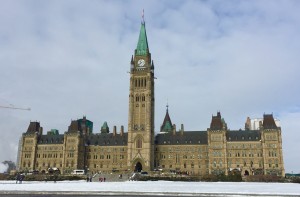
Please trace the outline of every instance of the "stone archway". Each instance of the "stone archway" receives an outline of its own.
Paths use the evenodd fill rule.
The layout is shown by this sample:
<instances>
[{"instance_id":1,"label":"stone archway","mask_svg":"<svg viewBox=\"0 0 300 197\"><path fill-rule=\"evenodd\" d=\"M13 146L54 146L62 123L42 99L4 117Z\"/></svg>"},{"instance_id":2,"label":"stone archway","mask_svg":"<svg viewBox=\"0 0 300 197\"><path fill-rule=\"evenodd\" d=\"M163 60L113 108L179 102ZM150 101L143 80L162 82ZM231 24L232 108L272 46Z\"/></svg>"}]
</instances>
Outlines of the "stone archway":
<instances>
[{"instance_id":1,"label":"stone archway","mask_svg":"<svg viewBox=\"0 0 300 197\"><path fill-rule=\"evenodd\" d=\"M246 169L244 175L247 176L249 176L249 171L247 170Z\"/></svg>"},{"instance_id":2,"label":"stone archway","mask_svg":"<svg viewBox=\"0 0 300 197\"><path fill-rule=\"evenodd\" d=\"M142 164L139 162L137 162L135 166L135 167L134 171L137 172L141 172L142 170Z\"/></svg>"}]
</instances>

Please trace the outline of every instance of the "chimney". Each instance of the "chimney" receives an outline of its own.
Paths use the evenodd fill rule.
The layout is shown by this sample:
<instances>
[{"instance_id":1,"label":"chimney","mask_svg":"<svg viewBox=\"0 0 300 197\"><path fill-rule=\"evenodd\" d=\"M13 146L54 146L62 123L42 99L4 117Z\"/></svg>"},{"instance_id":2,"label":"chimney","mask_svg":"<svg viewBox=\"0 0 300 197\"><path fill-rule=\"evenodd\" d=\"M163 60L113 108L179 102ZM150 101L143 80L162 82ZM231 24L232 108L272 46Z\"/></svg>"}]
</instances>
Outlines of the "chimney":
<instances>
[{"instance_id":1,"label":"chimney","mask_svg":"<svg viewBox=\"0 0 300 197\"><path fill-rule=\"evenodd\" d=\"M116 136L116 131L117 129L115 125L113 128L113 136Z\"/></svg>"},{"instance_id":2,"label":"chimney","mask_svg":"<svg viewBox=\"0 0 300 197\"><path fill-rule=\"evenodd\" d=\"M251 121L250 117L247 117L245 125L245 130L250 130L251 128Z\"/></svg>"},{"instance_id":3,"label":"chimney","mask_svg":"<svg viewBox=\"0 0 300 197\"><path fill-rule=\"evenodd\" d=\"M262 129L263 125L263 122L261 121L259 121L259 129Z\"/></svg>"},{"instance_id":4,"label":"chimney","mask_svg":"<svg viewBox=\"0 0 300 197\"><path fill-rule=\"evenodd\" d=\"M122 124L121 127L120 136L123 136L124 132L124 126Z\"/></svg>"},{"instance_id":5,"label":"chimney","mask_svg":"<svg viewBox=\"0 0 300 197\"><path fill-rule=\"evenodd\" d=\"M40 127L39 130L39 135L42 135L43 131L43 127Z\"/></svg>"},{"instance_id":6,"label":"chimney","mask_svg":"<svg viewBox=\"0 0 300 197\"><path fill-rule=\"evenodd\" d=\"M173 135L176 135L176 124L173 124Z\"/></svg>"},{"instance_id":7,"label":"chimney","mask_svg":"<svg viewBox=\"0 0 300 197\"><path fill-rule=\"evenodd\" d=\"M185 125L181 124L181 127L180 132L182 136L184 131L184 126Z\"/></svg>"}]
</instances>

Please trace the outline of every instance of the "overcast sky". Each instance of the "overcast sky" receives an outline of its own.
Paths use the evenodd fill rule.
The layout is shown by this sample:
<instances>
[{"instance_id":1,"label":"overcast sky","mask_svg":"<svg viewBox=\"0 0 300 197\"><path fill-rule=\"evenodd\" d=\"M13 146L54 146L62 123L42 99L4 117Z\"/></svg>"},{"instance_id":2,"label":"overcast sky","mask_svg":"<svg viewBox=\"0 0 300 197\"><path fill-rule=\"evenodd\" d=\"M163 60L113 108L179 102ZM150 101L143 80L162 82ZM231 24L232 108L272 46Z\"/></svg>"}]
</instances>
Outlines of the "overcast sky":
<instances>
[{"instance_id":1,"label":"overcast sky","mask_svg":"<svg viewBox=\"0 0 300 197\"><path fill-rule=\"evenodd\" d=\"M14 110L0 108L0 126L1 130L0 161L9 160L16 161L18 140L27 129L30 121L39 121L44 129L44 133L55 127L62 134L66 131L71 121L85 116L94 123L94 132L99 132L101 126L105 120L111 128L116 124L118 131L123 124L127 132L128 112L129 78L130 60L136 47L141 23L141 13L144 8L147 33L150 51L155 64L155 126L158 131L165 115L167 101L172 122L179 128L182 122L186 131L197 130L205 130L210 126L211 116L219 111L231 130L243 128L247 117L260 118L266 113L273 113L274 117L281 121L284 157L286 172L300 172L300 104L300 65L300 1L279 0L275 1L160 1L126 1L62 0L43 1L35 0L0 0L0 105L4 106L13 105L17 107L30 107L32 111Z\"/></svg>"}]
</instances>

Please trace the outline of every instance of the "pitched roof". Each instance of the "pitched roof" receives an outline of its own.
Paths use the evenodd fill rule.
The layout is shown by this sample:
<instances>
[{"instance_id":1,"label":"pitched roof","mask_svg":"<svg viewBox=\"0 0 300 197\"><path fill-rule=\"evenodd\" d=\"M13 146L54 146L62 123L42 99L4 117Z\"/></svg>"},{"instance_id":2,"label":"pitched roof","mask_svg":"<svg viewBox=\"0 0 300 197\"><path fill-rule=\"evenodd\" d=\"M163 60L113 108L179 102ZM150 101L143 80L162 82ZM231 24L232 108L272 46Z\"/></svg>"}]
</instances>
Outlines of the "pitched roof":
<instances>
[{"instance_id":1,"label":"pitched roof","mask_svg":"<svg viewBox=\"0 0 300 197\"><path fill-rule=\"evenodd\" d=\"M220 112L219 113L218 111L217 116L212 116L211 124L210 125L210 129L213 130L219 130L223 129L223 122L224 122L226 121L222 120Z\"/></svg>"},{"instance_id":2,"label":"pitched roof","mask_svg":"<svg viewBox=\"0 0 300 197\"><path fill-rule=\"evenodd\" d=\"M257 141L261 140L261 134L259 130L239 130L233 131L235 130L229 130L231 131L227 131L226 136L227 141Z\"/></svg>"},{"instance_id":3,"label":"pitched roof","mask_svg":"<svg viewBox=\"0 0 300 197\"><path fill-rule=\"evenodd\" d=\"M41 127L39 122L30 122L29 127L28 125L27 133L32 133L39 132Z\"/></svg>"},{"instance_id":4,"label":"pitched roof","mask_svg":"<svg viewBox=\"0 0 300 197\"><path fill-rule=\"evenodd\" d=\"M142 22L141 25L139 37L136 50L136 54L134 55L147 55L147 54L149 51L148 43L147 38L145 24L145 22Z\"/></svg>"},{"instance_id":5,"label":"pitched roof","mask_svg":"<svg viewBox=\"0 0 300 197\"><path fill-rule=\"evenodd\" d=\"M264 114L263 123L263 128L266 129L277 129L277 126L276 125L272 114Z\"/></svg>"},{"instance_id":6,"label":"pitched roof","mask_svg":"<svg viewBox=\"0 0 300 197\"><path fill-rule=\"evenodd\" d=\"M85 119L87 118L85 117L82 118L84 119L72 120L70 126L68 128L68 132L76 132L80 131L81 133L88 134L92 133L93 127L93 122L89 120Z\"/></svg>"},{"instance_id":7,"label":"pitched roof","mask_svg":"<svg viewBox=\"0 0 300 197\"><path fill-rule=\"evenodd\" d=\"M182 132L176 132L174 136L173 132L165 133L160 133L156 135L155 140L155 144L158 145L183 145L208 144L207 137L207 131L188 131L186 132L180 133Z\"/></svg>"},{"instance_id":8,"label":"pitched roof","mask_svg":"<svg viewBox=\"0 0 300 197\"><path fill-rule=\"evenodd\" d=\"M96 134L92 134L88 137L87 142L88 145L103 146L127 146L128 133L119 134L113 135L113 133L98 133Z\"/></svg>"},{"instance_id":9,"label":"pitched roof","mask_svg":"<svg viewBox=\"0 0 300 197\"><path fill-rule=\"evenodd\" d=\"M102 126L101 129L101 133L109 133L109 128L107 122L105 121Z\"/></svg>"},{"instance_id":10,"label":"pitched roof","mask_svg":"<svg viewBox=\"0 0 300 197\"><path fill-rule=\"evenodd\" d=\"M172 121L171 120L168 112L168 108L167 108L165 117L162 126L161 124L160 132L171 132L173 129Z\"/></svg>"},{"instance_id":11,"label":"pitched roof","mask_svg":"<svg viewBox=\"0 0 300 197\"><path fill-rule=\"evenodd\" d=\"M80 131L79 122L76 120L72 120L70 126L68 128L68 132L75 132Z\"/></svg>"},{"instance_id":12,"label":"pitched roof","mask_svg":"<svg viewBox=\"0 0 300 197\"><path fill-rule=\"evenodd\" d=\"M40 136L38 142L36 143L41 144L63 144L64 140L64 135L62 134L60 135L42 135Z\"/></svg>"}]
</instances>

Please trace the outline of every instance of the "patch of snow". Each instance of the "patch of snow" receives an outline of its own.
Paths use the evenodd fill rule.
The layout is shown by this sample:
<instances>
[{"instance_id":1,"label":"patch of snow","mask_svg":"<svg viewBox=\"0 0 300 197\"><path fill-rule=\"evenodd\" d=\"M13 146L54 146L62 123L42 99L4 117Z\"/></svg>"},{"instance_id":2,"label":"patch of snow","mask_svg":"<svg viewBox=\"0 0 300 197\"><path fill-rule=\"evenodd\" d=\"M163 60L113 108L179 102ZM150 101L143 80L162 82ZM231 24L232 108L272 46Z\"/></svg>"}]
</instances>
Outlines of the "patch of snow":
<instances>
[{"instance_id":1,"label":"patch of snow","mask_svg":"<svg viewBox=\"0 0 300 197\"><path fill-rule=\"evenodd\" d=\"M14 181L0 181L0 191L47 191L51 192L55 191L60 192L82 192L86 191L97 192L133 192L166 193L191 193L195 194L200 193L221 193L228 194L232 193L237 194L255 194L300 195L300 189L299 184L291 183L267 183L245 182L183 182L161 181L149 181L145 182L139 181L113 182L96 182L74 181L46 182L33 182L25 181L21 184L18 184Z\"/></svg>"}]
</instances>

